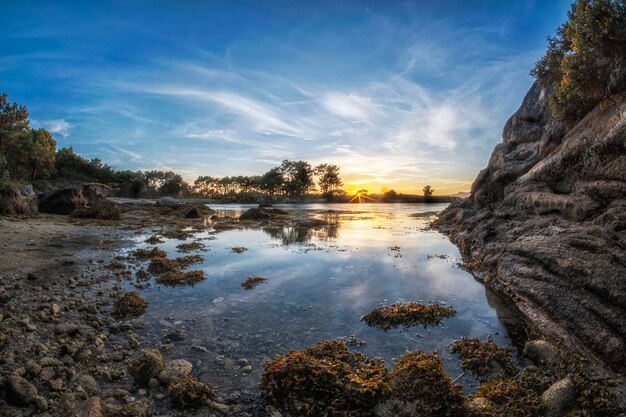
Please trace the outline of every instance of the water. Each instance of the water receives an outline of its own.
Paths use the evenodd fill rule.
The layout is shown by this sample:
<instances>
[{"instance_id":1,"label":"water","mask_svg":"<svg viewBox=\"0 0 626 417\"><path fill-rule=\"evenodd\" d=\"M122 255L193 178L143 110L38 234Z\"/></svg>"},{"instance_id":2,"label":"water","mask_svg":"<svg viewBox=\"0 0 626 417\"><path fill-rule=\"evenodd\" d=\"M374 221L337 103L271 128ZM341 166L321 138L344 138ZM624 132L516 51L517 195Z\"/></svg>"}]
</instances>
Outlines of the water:
<instances>
[{"instance_id":1,"label":"water","mask_svg":"<svg viewBox=\"0 0 626 417\"><path fill-rule=\"evenodd\" d=\"M321 340L332 340L353 335L366 344L349 347L372 356L381 357L392 367L392 360L411 350L438 351L448 372L453 378L462 373L457 356L448 353L450 344L462 336L485 338L490 336L500 345L510 345L511 341L494 308L489 305L484 287L469 274L456 266L461 260L458 249L444 236L427 228L428 219L411 217L411 214L442 210L446 205L400 204L287 205L280 208L329 221L333 225L318 230L292 228L236 229L213 234L210 228L185 242L201 239L207 247L202 264L193 267L205 271L207 280L192 287L174 288L153 284L141 292L151 305L143 318L150 324L143 332L145 337L160 341L176 328L185 329L189 336L184 340L166 344L168 358L186 358L194 363L195 374L214 383L223 394L239 391L255 391L262 372L262 362L292 349L300 349ZM392 303L399 300L443 303L454 306L458 313L440 326L429 328L396 329L386 332L366 326L360 318L382 302ZM222 216L237 216L251 206L244 205L211 206ZM251 290L244 290L239 284L249 276L262 276L268 280ZM159 246L173 257L180 256L175 247L181 240L169 240ZM469 375L459 380L468 391L475 381ZM232 253L232 247L248 248L242 253ZM249 364L253 370L244 376L242 368ZM141 242L148 236L140 236L137 242Z\"/></svg>"}]
</instances>

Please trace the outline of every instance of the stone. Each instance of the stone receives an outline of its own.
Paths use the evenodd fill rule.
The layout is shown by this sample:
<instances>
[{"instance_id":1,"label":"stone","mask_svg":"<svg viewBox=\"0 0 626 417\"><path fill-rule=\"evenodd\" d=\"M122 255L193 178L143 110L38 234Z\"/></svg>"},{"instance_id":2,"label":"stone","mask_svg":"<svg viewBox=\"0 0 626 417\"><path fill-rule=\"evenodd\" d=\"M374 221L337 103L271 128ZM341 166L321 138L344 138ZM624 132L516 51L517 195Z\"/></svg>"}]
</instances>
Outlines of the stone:
<instances>
[{"instance_id":1,"label":"stone","mask_svg":"<svg viewBox=\"0 0 626 417\"><path fill-rule=\"evenodd\" d=\"M181 204L179 201L171 197L161 197L156 201L156 205L165 207L176 208L180 206Z\"/></svg>"},{"instance_id":2,"label":"stone","mask_svg":"<svg viewBox=\"0 0 626 417\"><path fill-rule=\"evenodd\" d=\"M111 194L111 188L103 184L93 183L82 183L84 184L73 185L54 191L41 194L38 198L38 203L39 211L46 213L69 215L75 210L93 205L103 200Z\"/></svg>"},{"instance_id":3,"label":"stone","mask_svg":"<svg viewBox=\"0 0 626 417\"><path fill-rule=\"evenodd\" d=\"M161 353L155 349L143 350L139 355L139 356L130 361L128 365L128 370L135 380L136 383L140 385L147 385L150 379L157 376L163 369L163 359Z\"/></svg>"},{"instance_id":4,"label":"stone","mask_svg":"<svg viewBox=\"0 0 626 417\"><path fill-rule=\"evenodd\" d=\"M80 330L80 328L77 324L69 322L65 322L67 323L61 323L57 324L54 328L55 333L59 335L67 335L71 337L75 336Z\"/></svg>"},{"instance_id":5,"label":"stone","mask_svg":"<svg viewBox=\"0 0 626 417\"><path fill-rule=\"evenodd\" d=\"M173 383L179 382L183 377L191 375L192 370L193 366L189 361L182 359L176 359L178 360L173 360L166 363L162 371L158 374L158 378L160 382L167 386Z\"/></svg>"},{"instance_id":6,"label":"stone","mask_svg":"<svg viewBox=\"0 0 626 417\"><path fill-rule=\"evenodd\" d=\"M534 83L518 109L507 122L503 131L503 143L496 146L485 169L478 174L468 198L451 204L433 223L458 246L465 259L472 259L475 276L484 278L488 287L511 304L543 334L577 351L588 350L618 372L626 372L626 257L623 249L626 245L626 121L623 111L626 101L624 94L600 104L574 125L566 126L553 117L549 104L553 89Z\"/></svg>"},{"instance_id":7,"label":"stone","mask_svg":"<svg viewBox=\"0 0 626 417\"><path fill-rule=\"evenodd\" d=\"M559 360L559 351L557 347L550 343L544 340L529 340L524 347L524 354L535 362L536 364L541 365L554 366Z\"/></svg>"},{"instance_id":8,"label":"stone","mask_svg":"<svg viewBox=\"0 0 626 417\"><path fill-rule=\"evenodd\" d=\"M187 336L187 332L183 329L177 329L172 332L167 335L166 335L165 339L167 340L178 341L184 340Z\"/></svg>"},{"instance_id":9,"label":"stone","mask_svg":"<svg viewBox=\"0 0 626 417\"><path fill-rule=\"evenodd\" d=\"M22 187L21 192L22 195L28 197L32 197L36 196L36 194L33 188L32 184L29 184Z\"/></svg>"},{"instance_id":10,"label":"stone","mask_svg":"<svg viewBox=\"0 0 626 417\"><path fill-rule=\"evenodd\" d=\"M57 379L51 379L48 381L50 386L50 389L53 391L60 391L63 389L64 383L63 379L59 378L55 378Z\"/></svg>"},{"instance_id":11,"label":"stone","mask_svg":"<svg viewBox=\"0 0 626 417\"><path fill-rule=\"evenodd\" d=\"M77 417L104 417L107 415L105 403L98 397L94 396L76 404L71 415Z\"/></svg>"},{"instance_id":12,"label":"stone","mask_svg":"<svg viewBox=\"0 0 626 417\"><path fill-rule=\"evenodd\" d=\"M86 392L90 395L99 395L101 390L99 385L93 376L88 374L84 374L79 377L76 383L83 388L85 392Z\"/></svg>"},{"instance_id":13,"label":"stone","mask_svg":"<svg viewBox=\"0 0 626 417\"><path fill-rule=\"evenodd\" d=\"M13 403L20 406L27 406L34 403L39 395L36 387L18 374L13 372L8 378L7 384L8 388L8 399Z\"/></svg>"},{"instance_id":14,"label":"stone","mask_svg":"<svg viewBox=\"0 0 626 417\"><path fill-rule=\"evenodd\" d=\"M557 417L565 415L567 411L571 408L574 403L575 393L575 389L572 380L568 378L564 378L551 385L542 395L542 400L545 406L545 417Z\"/></svg>"}]
</instances>

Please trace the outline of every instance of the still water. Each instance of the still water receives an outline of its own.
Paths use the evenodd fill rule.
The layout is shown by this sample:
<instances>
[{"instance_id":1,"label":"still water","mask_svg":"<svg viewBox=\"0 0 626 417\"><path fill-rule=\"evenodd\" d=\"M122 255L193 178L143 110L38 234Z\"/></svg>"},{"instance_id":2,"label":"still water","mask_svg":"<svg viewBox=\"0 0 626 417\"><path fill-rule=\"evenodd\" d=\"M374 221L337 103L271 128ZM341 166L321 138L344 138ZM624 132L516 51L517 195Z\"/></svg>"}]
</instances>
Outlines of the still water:
<instances>
[{"instance_id":1,"label":"still water","mask_svg":"<svg viewBox=\"0 0 626 417\"><path fill-rule=\"evenodd\" d=\"M172 257L182 256L176 249L177 244L199 240L206 245L203 263L192 268L204 270L207 280L192 287L174 288L153 284L140 292L151 304L143 318L149 323L142 336L162 342L168 358L185 358L194 362L194 374L215 384L222 394L227 395L237 392L255 392L262 372L262 363L276 355L324 340L332 340L354 336L362 343L348 347L369 355L384 358L391 368L392 360L411 350L438 351L449 374L453 378L462 373L457 356L448 353L450 344L462 336L485 338L489 336L502 345L510 345L511 341L494 308L488 303L484 287L468 273L458 268L461 258L457 249L445 236L427 228L431 219L411 215L442 210L446 204L352 204L276 206L301 216L324 219L332 225L318 229L289 227L236 229L215 233L211 227L186 241L168 240L159 246ZM426 329L420 327L384 331L367 327L359 318L381 303L392 303L400 300L443 303L455 307L457 314L439 326ZM237 216L251 206L245 205L210 206L222 216ZM241 287L241 281L250 276L264 277L268 280L249 291ZM184 329L188 334L184 340L165 343L164 336L176 329ZM459 380L468 391L474 381L470 375ZM147 246L143 241L148 235L138 237L138 247ZM233 247L247 248L241 253L232 252Z\"/></svg>"}]
</instances>

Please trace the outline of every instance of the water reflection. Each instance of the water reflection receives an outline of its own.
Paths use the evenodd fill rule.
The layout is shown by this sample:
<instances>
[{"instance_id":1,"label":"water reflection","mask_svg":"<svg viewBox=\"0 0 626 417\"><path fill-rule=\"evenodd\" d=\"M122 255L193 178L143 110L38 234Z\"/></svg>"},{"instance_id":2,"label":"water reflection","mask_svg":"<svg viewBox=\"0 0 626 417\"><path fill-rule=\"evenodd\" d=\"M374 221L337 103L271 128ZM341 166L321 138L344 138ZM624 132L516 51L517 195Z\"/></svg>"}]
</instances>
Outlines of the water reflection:
<instances>
[{"instance_id":1,"label":"water reflection","mask_svg":"<svg viewBox=\"0 0 626 417\"><path fill-rule=\"evenodd\" d=\"M197 371L218 384L222 391L244 390L255 391L262 371L262 362L289 349L298 349L321 340L355 336L366 343L353 348L369 355L384 358L388 363L408 350L439 351L448 372L455 377L462 372L457 358L448 352L449 343L462 336L493 337L496 342L507 346L510 340L493 307L489 305L484 288L468 274L454 266L461 260L458 251L443 235L426 229L426 220L409 216L414 213L444 208L431 205L334 205L332 212L325 206L282 206L297 217L322 219L329 225L313 228L295 226L236 229L214 234L210 229L194 238L216 238L203 241L207 247L201 267L207 276L206 281L193 287L171 288L154 285L143 292L151 305L144 317L150 324L143 333L145 337L161 340L175 328L186 329L188 338L168 345L168 356L194 359ZM459 312L441 326L430 328L396 329L386 332L370 328L360 321L361 316L383 301L394 302L399 300L448 303ZM240 287L240 283L249 276L260 276L268 280L249 292ZM250 206L214 207L220 216L238 216ZM168 241L159 246L175 257L178 241ZM253 371L243 374L240 359L245 359ZM249 249L240 254L231 253L231 247L244 247ZM472 380L468 375L459 381L468 387Z\"/></svg>"}]
</instances>

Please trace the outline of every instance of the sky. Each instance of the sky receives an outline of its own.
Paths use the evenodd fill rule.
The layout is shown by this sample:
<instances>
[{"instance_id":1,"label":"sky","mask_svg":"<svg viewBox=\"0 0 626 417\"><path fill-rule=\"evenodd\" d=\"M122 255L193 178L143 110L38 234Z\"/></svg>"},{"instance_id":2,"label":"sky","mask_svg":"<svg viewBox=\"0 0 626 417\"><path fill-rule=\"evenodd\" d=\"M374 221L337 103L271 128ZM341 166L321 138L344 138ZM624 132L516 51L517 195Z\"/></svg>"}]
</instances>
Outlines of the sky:
<instances>
[{"instance_id":1,"label":"sky","mask_svg":"<svg viewBox=\"0 0 626 417\"><path fill-rule=\"evenodd\" d=\"M0 90L29 109L32 127L51 130L60 147L71 146L86 158L99 158L116 169L175 170L191 181L199 175L259 175L287 159L340 165L346 190L418 192L428 183L438 195L468 191L479 170L484 167L508 117L516 110L533 81L528 72L545 51L546 40L565 19L571 1L493 1L348 1L211 1L207 0L147 1L24 1L0 0Z\"/></svg>"}]
</instances>

